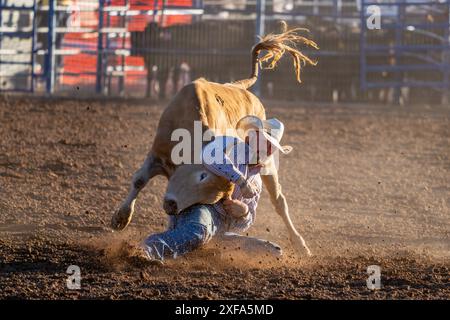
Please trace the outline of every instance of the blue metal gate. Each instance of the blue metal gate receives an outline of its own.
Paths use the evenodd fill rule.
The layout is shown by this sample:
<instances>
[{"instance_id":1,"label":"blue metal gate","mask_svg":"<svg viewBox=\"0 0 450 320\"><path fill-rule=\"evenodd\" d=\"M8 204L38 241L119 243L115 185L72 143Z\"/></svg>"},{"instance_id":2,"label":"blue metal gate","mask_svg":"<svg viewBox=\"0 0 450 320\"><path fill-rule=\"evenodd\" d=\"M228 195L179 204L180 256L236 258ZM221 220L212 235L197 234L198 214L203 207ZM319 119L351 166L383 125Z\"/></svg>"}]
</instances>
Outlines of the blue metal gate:
<instances>
[{"instance_id":1,"label":"blue metal gate","mask_svg":"<svg viewBox=\"0 0 450 320\"><path fill-rule=\"evenodd\" d=\"M153 61L150 57L156 58L161 71L179 57L192 57L191 69L202 75L212 71L227 78L216 81L228 81L241 76L239 72L246 72L239 66L248 56L248 49L253 42L253 34L247 39L247 32L254 33L254 13L261 11L259 29L266 23L266 29L275 29L275 20L286 19L291 25L310 26L321 48L319 52L307 53L320 58L318 67L309 73L302 90L291 84L291 79L276 78L283 73L265 74L261 89L268 92L279 90L284 98L288 89L292 99L299 97L339 97L355 100L379 101L370 96L373 92L389 90L398 102L404 89L419 88L415 93L429 89L438 97L450 89L449 0L358 0L330 0L278 2L260 0L252 4L230 8L193 1L191 7L172 7L165 1L143 0L88 0L72 1L78 6L56 5L56 0L47 1L45 6L38 0L0 0L0 91L43 91L104 93L148 92L148 83L155 82L150 73ZM170 15L192 16L203 24L187 22L182 28L165 28L152 39L152 23L158 26ZM367 26L368 10L372 6L378 8L381 15L381 29L368 30ZM195 41L203 37L218 46L199 51ZM220 50L235 33L236 38L226 55ZM156 38L167 44L159 47L153 43ZM224 62L224 70L214 63L217 59ZM184 34L189 34L193 41L185 43ZM231 25L233 30L222 34L224 27ZM236 71L231 72L229 65L238 66ZM157 83L171 83L166 78ZM144 25L140 30L135 29L140 24ZM359 80L362 91L357 90ZM275 6L284 3L284 7Z\"/></svg>"},{"instance_id":2,"label":"blue metal gate","mask_svg":"<svg viewBox=\"0 0 450 320\"><path fill-rule=\"evenodd\" d=\"M449 26L449 0L434 1L414 0L404 0L376 2L372 0L361 0L360 67L360 82L362 90L386 88L394 88L395 96L395 101L399 102L402 88L427 88L440 91L446 95L450 88L449 78L450 66ZM381 23L380 28L368 29L368 17L374 17L374 13L380 15Z\"/></svg>"}]
</instances>

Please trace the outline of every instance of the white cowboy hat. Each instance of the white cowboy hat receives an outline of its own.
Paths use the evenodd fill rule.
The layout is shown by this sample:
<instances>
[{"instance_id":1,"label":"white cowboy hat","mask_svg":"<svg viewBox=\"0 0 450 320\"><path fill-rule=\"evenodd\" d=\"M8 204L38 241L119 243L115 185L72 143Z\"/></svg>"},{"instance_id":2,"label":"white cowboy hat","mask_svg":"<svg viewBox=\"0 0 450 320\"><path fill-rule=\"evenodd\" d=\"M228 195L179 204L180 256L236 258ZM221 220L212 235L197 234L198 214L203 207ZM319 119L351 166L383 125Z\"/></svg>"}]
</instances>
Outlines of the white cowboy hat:
<instances>
[{"instance_id":1,"label":"white cowboy hat","mask_svg":"<svg viewBox=\"0 0 450 320\"><path fill-rule=\"evenodd\" d=\"M284 126L282 122L275 118L270 119L266 120L262 120L255 116L250 115L244 117L237 122L236 129L238 134L241 139L244 140L250 130L257 130L261 131L266 139L275 147L280 150L284 154L288 154L293 150L292 146L281 146L280 142L284 132Z\"/></svg>"}]
</instances>

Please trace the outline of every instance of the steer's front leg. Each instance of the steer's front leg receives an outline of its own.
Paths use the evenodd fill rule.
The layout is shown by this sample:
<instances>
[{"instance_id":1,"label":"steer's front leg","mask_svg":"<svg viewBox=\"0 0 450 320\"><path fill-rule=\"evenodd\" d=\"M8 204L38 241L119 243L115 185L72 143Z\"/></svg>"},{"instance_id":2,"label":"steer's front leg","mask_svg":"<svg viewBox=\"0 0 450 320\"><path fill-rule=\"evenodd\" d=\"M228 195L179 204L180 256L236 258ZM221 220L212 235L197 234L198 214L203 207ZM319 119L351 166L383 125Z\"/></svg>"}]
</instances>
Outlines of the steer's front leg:
<instances>
[{"instance_id":1,"label":"steer's front leg","mask_svg":"<svg viewBox=\"0 0 450 320\"><path fill-rule=\"evenodd\" d=\"M138 171L134 174L130 188L129 192L125 200L120 207L114 214L111 221L111 227L115 230L123 230L131 221L134 210L136 199L140 191L143 189L150 179L157 175L165 173L158 158L156 158L153 154L149 154L144 163Z\"/></svg>"},{"instance_id":2,"label":"steer's front leg","mask_svg":"<svg viewBox=\"0 0 450 320\"><path fill-rule=\"evenodd\" d=\"M263 175L262 178L264 184L268 190L269 196L270 194L271 201L277 212L282 218L284 223L288 230L290 240L295 250L301 255L305 255L310 256L312 255L303 238L294 226L290 217L287 204L286 199L281 190L281 186L278 181L278 175L275 173L270 175Z\"/></svg>"}]
</instances>

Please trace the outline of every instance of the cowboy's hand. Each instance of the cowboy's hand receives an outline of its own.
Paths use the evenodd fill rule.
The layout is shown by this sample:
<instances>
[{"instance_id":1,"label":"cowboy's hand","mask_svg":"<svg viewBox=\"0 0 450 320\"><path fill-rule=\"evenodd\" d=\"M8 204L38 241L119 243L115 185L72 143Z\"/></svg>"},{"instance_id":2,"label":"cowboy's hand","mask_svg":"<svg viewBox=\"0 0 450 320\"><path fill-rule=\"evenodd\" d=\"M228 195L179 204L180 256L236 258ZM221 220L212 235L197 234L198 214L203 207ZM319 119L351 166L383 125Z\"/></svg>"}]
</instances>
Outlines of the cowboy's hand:
<instances>
[{"instance_id":1,"label":"cowboy's hand","mask_svg":"<svg viewBox=\"0 0 450 320\"><path fill-rule=\"evenodd\" d=\"M242 177L241 176L237 182L237 183L239 186L242 194L244 198L251 198L258 194L259 192L258 186Z\"/></svg>"},{"instance_id":2,"label":"cowboy's hand","mask_svg":"<svg viewBox=\"0 0 450 320\"><path fill-rule=\"evenodd\" d=\"M244 203L238 200L229 199L225 199L223 202L223 207L227 214L232 216L236 218L240 218L246 216L248 213L248 206Z\"/></svg>"}]
</instances>

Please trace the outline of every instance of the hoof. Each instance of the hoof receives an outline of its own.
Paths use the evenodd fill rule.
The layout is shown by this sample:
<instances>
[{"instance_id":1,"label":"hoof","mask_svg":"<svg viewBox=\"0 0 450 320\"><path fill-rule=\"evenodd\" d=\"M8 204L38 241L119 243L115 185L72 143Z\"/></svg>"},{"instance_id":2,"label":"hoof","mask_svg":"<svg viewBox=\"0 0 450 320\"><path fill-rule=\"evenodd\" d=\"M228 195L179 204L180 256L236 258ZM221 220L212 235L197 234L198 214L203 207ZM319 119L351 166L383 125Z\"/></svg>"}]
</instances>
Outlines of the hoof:
<instances>
[{"instance_id":1,"label":"hoof","mask_svg":"<svg viewBox=\"0 0 450 320\"><path fill-rule=\"evenodd\" d=\"M304 257L311 257L312 255L311 251L309 249L304 242L303 239L291 239L291 242L293 246L295 251L299 256Z\"/></svg>"},{"instance_id":2,"label":"hoof","mask_svg":"<svg viewBox=\"0 0 450 320\"><path fill-rule=\"evenodd\" d=\"M303 257L312 257L312 254L310 250L306 247L307 248L303 247L297 247L296 249L295 247L295 252L296 252L298 256Z\"/></svg>"},{"instance_id":3,"label":"hoof","mask_svg":"<svg viewBox=\"0 0 450 320\"><path fill-rule=\"evenodd\" d=\"M117 230L118 231L122 230L130 223L133 213L133 209L130 207L122 207L117 211L116 211L112 218L111 222L111 226L113 230Z\"/></svg>"}]
</instances>

